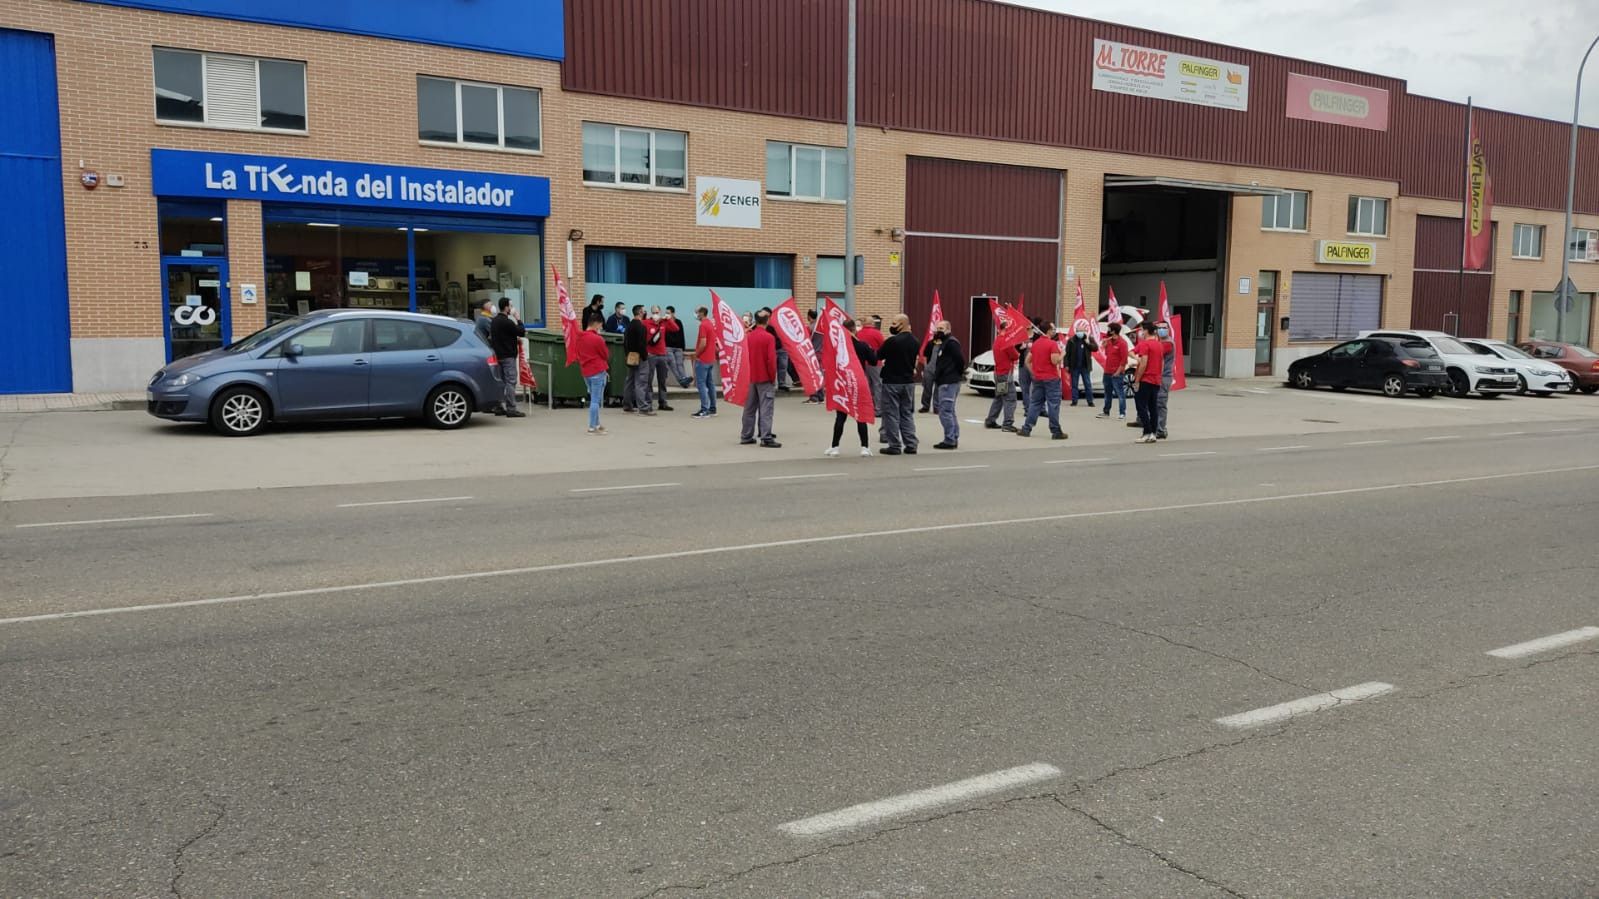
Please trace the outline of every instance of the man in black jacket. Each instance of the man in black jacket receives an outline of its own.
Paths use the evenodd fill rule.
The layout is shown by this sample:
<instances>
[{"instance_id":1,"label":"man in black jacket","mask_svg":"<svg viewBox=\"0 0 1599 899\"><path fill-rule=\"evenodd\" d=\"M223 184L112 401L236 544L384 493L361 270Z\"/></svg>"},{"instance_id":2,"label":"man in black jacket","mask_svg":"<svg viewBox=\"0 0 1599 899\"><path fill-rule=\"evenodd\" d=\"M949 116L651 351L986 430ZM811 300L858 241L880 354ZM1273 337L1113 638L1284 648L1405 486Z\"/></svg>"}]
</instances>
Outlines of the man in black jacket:
<instances>
[{"instance_id":1,"label":"man in black jacket","mask_svg":"<svg viewBox=\"0 0 1599 899\"><path fill-rule=\"evenodd\" d=\"M1085 400L1088 407L1092 410L1095 406L1092 381L1093 355L1099 348L1099 344L1090 336L1086 322L1079 322L1073 335L1064 346L1065 365L1070 379L1070 388L1072 396L1071 405L1076 408L1080 400Z\"/></svg>"},{"instance_id":2,"label":"man in black jacket","mask_svg":"<svg viewBox=\"0 0 1599 899\"><path fill-rule=\"evenodd\" d=\"M933 373L936 409L944 432L944 441L934 445L935 449L953 450L957 448L960 434L959 423L955 410L956 402L964 376L966 364L963 348L953 336L951 324L946 320L938 323L933 339L924 354Z\"/></svg>"},{"instance_id":3,"label":"man in black jacket","mask_svg":"<svg viewBox=\"0 0 1599 899\"><path fill-rule=\"evenodd\" d=\"M920 344L912 333L909 317L901 313L891 320L890 334L878 352L882 385L882 408L880 412L882 422L881 451L883 455L917 454L918 441L915 426L915 407L916 365L920 355Z\"/></svg>"},{"instance_id":4,"label":"man in black jacket","mask_svg":"<svg viewBox=\"0 0 1599 899\"><path fill-rule=\"evenodd\" d=\"M510 299L502 299L499 304L499 312L490 324L490 342L497 359L503 388L503 414L507 417L526 417L518 407L516 394L519 386L519 356L522 342L526 329L519 319Z\"/></svg>"},{"instance_id":5,"label":"man in black jacket","mask_svg":"<svg viewBox=\"0 0 1599 899\"><path fill-rule=\"evenodd\" d=\"M625 334L630 318L624 313L624 303L617 302L614 307L614 312L604 323L603 330L607 333ZM643 307L637 306L634 314Z\"/></svg>"},{"instance_id":6,"label":"man in black jacket","mask_svg":"<svg viewBox=\"0 0 1599 899\"><path fill-rule=\"evenodd\" d=\"M624 348L628 361L628 373L623 392L623 402L624 412L654 415L650 378L651 366L647 363L649 328L645 318L643 305L634 305L632 319L626 322L624 333Z\"/></svg>"}]
</instances>

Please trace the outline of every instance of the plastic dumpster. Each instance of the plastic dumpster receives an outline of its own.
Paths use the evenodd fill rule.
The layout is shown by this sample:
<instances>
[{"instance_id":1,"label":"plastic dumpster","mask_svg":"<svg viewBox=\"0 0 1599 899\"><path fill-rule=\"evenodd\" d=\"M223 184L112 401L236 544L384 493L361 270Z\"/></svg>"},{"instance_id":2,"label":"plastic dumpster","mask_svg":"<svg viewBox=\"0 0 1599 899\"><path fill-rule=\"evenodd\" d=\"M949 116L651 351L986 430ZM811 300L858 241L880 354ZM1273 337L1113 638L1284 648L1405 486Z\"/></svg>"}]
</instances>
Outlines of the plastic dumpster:
<instances>
[{"instance_id":1,"label":"plastic dumpster","mask_svg":"<svg viewBox=\"0 0 1599 899\"><path fill-rule=\"evenodd\" d=\"M567 365L563 332L553 330L531 330L527 332L529 362L539 386L538 401L550 400L552 405L562 405L568 402L586 404L588 397L587 386L583 379L578 364ZM623 384L627 374L622 335L602 334L609 346L611 365L611 379L607 389L608 405L619 404Z\"/></svg>"}]
</instances>

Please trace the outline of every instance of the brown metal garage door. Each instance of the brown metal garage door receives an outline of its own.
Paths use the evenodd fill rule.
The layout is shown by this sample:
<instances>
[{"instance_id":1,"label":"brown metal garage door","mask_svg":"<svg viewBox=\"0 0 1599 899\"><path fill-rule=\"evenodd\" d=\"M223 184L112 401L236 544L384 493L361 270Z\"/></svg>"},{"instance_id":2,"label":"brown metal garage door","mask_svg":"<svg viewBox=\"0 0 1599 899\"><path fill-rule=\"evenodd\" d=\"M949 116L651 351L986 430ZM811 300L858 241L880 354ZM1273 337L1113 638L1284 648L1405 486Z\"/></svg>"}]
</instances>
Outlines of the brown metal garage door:
<instances>
[{"instance_id":1,"label":"brown metal garage door","mask_svg":"<svg viewBox=\"0 0 1599 899\"><path fill-rule=\"evenodd\" d=\"M1487 271L1459 273L1462 227L1460 219L1427 216L1418 216L1412 296L1411 328L1438 330L1469 337L1488 337L1493 280L1492 263ZM1497 224L1493 236L1497 240Z\"/></svg>"}]
</instances>

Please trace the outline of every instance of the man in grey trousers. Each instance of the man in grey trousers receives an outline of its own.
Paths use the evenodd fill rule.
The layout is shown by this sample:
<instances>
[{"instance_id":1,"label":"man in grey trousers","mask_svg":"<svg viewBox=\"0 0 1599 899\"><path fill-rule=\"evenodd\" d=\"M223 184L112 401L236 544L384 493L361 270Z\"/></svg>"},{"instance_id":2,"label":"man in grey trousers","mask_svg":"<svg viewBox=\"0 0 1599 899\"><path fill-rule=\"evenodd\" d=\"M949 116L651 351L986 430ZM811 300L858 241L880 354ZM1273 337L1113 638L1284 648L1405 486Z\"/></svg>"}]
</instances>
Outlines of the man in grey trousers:
<instances>
[{"instance_id":1,"label":"man in grey trousers","mask_svg":"<svg viewBox=\"0 0 1599 899\"><path fill-rule=\"evenodd\" d=\"M880 362L882 407L879 412L882 422L881 455L918 454L918 445L915 423L916 397L916 365L920 355L920 345L913 334L908 316L899 313L891 322L889 336L877 353Z\"/></svg>"},{"instance_id":2,"label":"man in grey trousers","mask_svg":"<svg viewBox=\"0 0 1599 899\"><path fill-rule=\"evenodd\" d=\"M957 339L953 337L951 323L946 320L938 323L932 343L927 349L928 367L934 371L936 409L944 432L943 441L934 445L934 449L951 450L958 448L960 430L956 404L963 380L966 363L963 349Z\"/></svg>"},{"instance_id":3,"label":"man in grey trousers","mask_svg":"<svg viewBox=\"0 0 1599 899\"><path fill-rule=\"evenodd\" d=\"M1164 351L1163 358L1161 383L1156 402L1157 414L1157 422L1156 435L1157 439L1167 439L1167 415L1168 399L1175 375L1175 345L1171 336L1170 323L1166 321L1157 322L1157 337L1160 341Z\"/></svg>"},{"instance_id":4,"label":"man in grey trousers","mask_svg":"<svg viewBox=\"0 0 1599 899\"><path fill-rule=\"evenodd\" d=\"M741 445L755 445L758 433L760 446L778 449L781 445L775 438L773 431L774 400L777 382L777 338L767 329L770 313L763 309L755 316L754 327L746 333L746 349L750 382L742 416Z\"/></svg>"}]
</instances>

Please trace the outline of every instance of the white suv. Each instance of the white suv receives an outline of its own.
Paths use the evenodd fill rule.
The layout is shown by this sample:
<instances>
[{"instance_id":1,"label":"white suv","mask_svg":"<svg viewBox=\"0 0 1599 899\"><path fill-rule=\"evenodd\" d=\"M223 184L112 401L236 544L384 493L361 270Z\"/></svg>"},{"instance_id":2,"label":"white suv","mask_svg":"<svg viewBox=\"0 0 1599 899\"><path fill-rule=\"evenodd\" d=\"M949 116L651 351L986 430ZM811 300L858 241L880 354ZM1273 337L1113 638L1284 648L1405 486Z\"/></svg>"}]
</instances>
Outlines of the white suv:
<instances>
[{"instance_id":1,"label":"white suv","mask_svg":"<svg viewBox=\"0 0 1599 899\"><path fill-rule=\"evenodd\" d=\"M1441 331L1392 329L1361 332L1360 337L1386 337L1400 339L1418 339L1427 342L1438 354L1451 380L1453 395L1463 397L1475 392L1487 397L1517 392L1521 386L1517 371L1506 361L1497 357L1480 355L1453 336Z\"/></svg>"}]
</instances>

